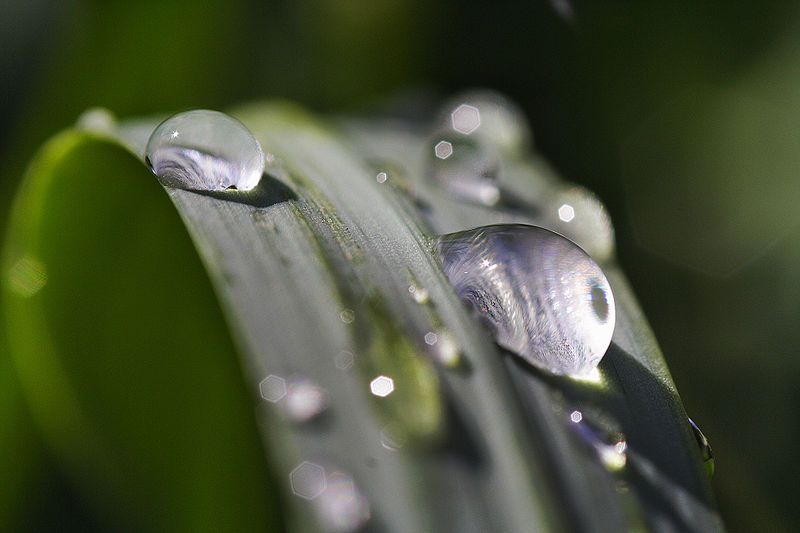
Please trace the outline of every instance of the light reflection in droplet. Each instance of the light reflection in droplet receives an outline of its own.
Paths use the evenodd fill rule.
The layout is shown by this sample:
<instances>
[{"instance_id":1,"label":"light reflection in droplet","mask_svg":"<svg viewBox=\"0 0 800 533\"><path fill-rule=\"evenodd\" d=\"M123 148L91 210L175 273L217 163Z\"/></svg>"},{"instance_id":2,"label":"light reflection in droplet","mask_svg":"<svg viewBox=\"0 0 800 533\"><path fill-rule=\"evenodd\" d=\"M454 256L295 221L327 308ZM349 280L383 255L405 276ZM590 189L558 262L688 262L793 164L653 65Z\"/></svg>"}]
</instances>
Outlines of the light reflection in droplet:
<instances>
[{"instance_id":1,"label":"light reflection in droplet","mask_svg":"<svg viewBox=\"0 0 800 533\"><path fill-rule=\"evenodd\" d=\"M606 278L599 266L580 248L560 235L538 227L519 225L497 225L441 236L438 243L438 252L445 273L461 299L488 328L499 344L524 358L528 362L556 373L579 377L590 376L610 345L615 319L613 294Z\"/></svg>"},{"instance_id":2,"label":"light reflection in droplet","mask_svg":"<svg viewBox=\"0 0 800 533\"><path fill-rule=\"evenodd\" d=\"M394 391L394 380L390 377L381 375L373 379L370 383L370 389L373 395L380 397L386 397Z\"/></svg>"},{"instance_id":3,"label":"light reflection in droplet","mask_svg":"<svg viewBox=\"0 0 800 533\"><path fill-rule=\"evenodd\" d=\"M581 412L576 410L577 411L573 411L570 415L570 420L574 423L579 423L583 420L583 416Z\"/></svg>"},{"instance_id":4,"label":"light reflection in droplet","mask_svg":"<svg viewBox=\"0 0 800 533\"><path fill-rule=\"evenodd\" d=\"M148 141L146 149L146 162L164 185L191 190L218 191L232 189L245 191L253 189L259 182L264 170L264 155L258 142L250 131L239 121L223 113L207 110L193 110L171 116L155 128Z\"/></svg>"},{"instance_id":5,"label":"light reflection in droplet","mask_svg":"<svg viewBox=\"0 0 800 533\"><path fill-rule=\"evenodd\" d=\"M388 178L388 174L385 172L380 172L376 175L376 179L377 183L382 184L386 182Z\"/></svg>"},{"instance_id":6,"label":"light reflection in droplet","mask_svg":"<svg viewBox=\"0 0 800 533\"><path fill-rule=\"evenodd\" d=\"M270 402L275 403L283 399L287 393L287 389L286 380L282 377L270 374L261 381L259 385L260 394L263 399Z\"/></svg>"}]
</instances>

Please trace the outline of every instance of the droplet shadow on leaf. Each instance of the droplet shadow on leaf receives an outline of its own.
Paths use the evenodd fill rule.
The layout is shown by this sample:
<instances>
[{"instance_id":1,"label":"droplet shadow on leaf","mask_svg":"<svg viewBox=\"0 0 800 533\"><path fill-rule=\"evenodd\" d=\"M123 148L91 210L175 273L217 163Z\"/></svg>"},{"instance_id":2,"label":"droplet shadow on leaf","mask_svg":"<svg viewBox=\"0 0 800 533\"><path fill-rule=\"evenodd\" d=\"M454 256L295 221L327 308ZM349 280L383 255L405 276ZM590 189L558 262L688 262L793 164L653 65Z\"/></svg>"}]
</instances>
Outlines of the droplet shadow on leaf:
<instances>
[{"instance_id":1,"label":"droplet shadow on leaf","mask_svg":"<svg viewBox=\"0 0 800 533\"><path fill-rule=\"evenodd\" d=\"M198 194L235 203L250 205L259 208L266 208L283 202L297 200L298 198L295 192L279 180L265 173L262 176L257 186L248 191L239 191L235 189L230 189L222 191L209 191L199 190L191 191Z\"/></svg>"}]
</instances>

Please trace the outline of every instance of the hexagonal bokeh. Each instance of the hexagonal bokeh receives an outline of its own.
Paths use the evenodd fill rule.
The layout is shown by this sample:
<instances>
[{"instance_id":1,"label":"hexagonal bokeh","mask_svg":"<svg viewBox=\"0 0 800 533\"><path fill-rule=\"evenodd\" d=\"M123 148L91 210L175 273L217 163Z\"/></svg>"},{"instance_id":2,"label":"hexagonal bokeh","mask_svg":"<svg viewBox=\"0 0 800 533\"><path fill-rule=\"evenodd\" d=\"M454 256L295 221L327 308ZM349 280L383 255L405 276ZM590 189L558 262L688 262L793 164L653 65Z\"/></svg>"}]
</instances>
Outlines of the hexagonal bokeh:
<instances>
[{"instance_id":1,"label":"hexagonal bokeh","mask_svg":"<svg viewBox=\"0 0 800 533\"><path fill-rule=\"evenodd\" d=\"M304 499L311 500L315 499L326 489L327 483L325 469L319 465L308 461L304 461L293 469L289 476L290 484L293 493L297 496Z\"/></svg>"},{"instance_id":2,"label":"hexagonal bokeh","mask_svg":"<svg viewBox=\"0 0 800 533\"><path fill-rule=\"evenodd\" d=\"M470 134L478 128L481 124L480 111L476 107L466 104L460 104L451 114L452 129L463 134Z\"/></svg>"},{"instance_id":3,"label":"hexagonal bokeh","mask_svg":"<svg viewBox=\"0 0 800 533\"><path fill-rule=\"evenodd\" d=\"M434 151L436 156L440 159L446 159L451 156L453 152L453 148L452 143L442 140L437 143L434 147Z\"/></svg>"},{"instance_id":4,"label":"hexagonal bokeh","mask_svg":"<svg viewBox=\"0 0 800 533\"><path fill-rule=\"evenodd\" d=\"M719 276L730 275L763 253L792 227L800 223L800 210L795 206L800 194L800 180L796 177L800 164L800 134L791 113L781 106L736 89L696 88L653 114L646 119L621 148L626 199L634 232L641 245L656 254L710 275Z\"/></svg>"},{"instance_id":5,"label":"hexagonal bokeh","mask_svg":"<svg viewBox=\"0 0 800 533\"><path fill-rule=\"evenodd\" d=\"M261 381L259 385L259 388L261 396L264 400L275 403L279 401L285 397L287 393L287 387L285 379L279 376L270 374Z\"/></svg>"},{"instance_id":6,"label":"hexagonal bokeh","mask_svg":"<svg viewBox=\"0 0 800 533\"><path fill-rule=\"evenodd\" d=\"M370 389L373 395L381 397L386 397L394 391L394 382L392 378L385 376L379 376L370 381Z\"/></svg>"},{"instance_id":7,"label":"hexagonal bokeh","mask_svg":"<svg viewBox=\"0 0 800 533\"><path fill-rule=\"evenodd\" d=\"M573 207L569 204L564 204L559 207L558 212L559 219L564 222L571 222L575 217L575 211Z\"/></svg>"}]
</instances>

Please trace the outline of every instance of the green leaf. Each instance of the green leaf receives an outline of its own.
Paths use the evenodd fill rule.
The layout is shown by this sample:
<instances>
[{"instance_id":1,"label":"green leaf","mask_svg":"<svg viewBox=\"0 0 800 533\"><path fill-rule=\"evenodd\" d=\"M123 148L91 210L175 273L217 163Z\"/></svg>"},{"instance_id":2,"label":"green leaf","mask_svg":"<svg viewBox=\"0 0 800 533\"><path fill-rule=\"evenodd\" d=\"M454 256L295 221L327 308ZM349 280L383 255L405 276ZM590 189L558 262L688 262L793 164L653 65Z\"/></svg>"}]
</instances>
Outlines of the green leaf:
<instances>
[{"instance_id":1,"label":"green leaf","mask_svg":"<svg viewBox=\"0 0 800 533\"><path fill-rule=\"evenodd\" d=\"M216 300L187 234L157 183L136 158L119 146L86 133L69 131L51 140L33 162L15 206L3 266L8 335L16 368L34 417L82 495L109 527L170 531L264 530L277 524L275 500L232 345Z\"/></svg>"},{"instance_id":2,"label":"green leaf","mask_svg":"<svg viewBox=\"0 0 800 533\"><path fill-rule=\"evenodd\" d=\"M247 526L269 518L274 495L258 483L264 470L251 429L258 423L293 528L304 531L330 529L327 500L295 497L297 469L314 462L326 476L349 475L369 503L371 525L392 531L510 531L579 529L605 531L639 529L666 521L679 530L720 531L701 457L666 365L614 259L603 264L617 301L617 331L595 384L544 375L498 347L470 317L446 280L431 250L434 234L499 222L547 224L545 204L530 212L506 212L460 203L425 181L426 134L374 120L332 126L288 104L256 104L235 111L274 158L259 188L249 193L200 193L161 187L121 145L140 155L151 126L125 122L109 132L118 141L70 131L50 143L35 162L16 208L5 264L9 332L18 373L39 422L85 486L123 487L137 506L136 518L160 519L153 509L167 509L163 523L172 527L210 525L204 510L213 503L220 513L259 509ZM284 399L260 404L254 424L243 390L254 398L268 376L289 382L306 378L324 390L330 407L311 424L294 421ZM604 431L623 431L629 446L627 466L610 466L575 432L568 413L579 408ZM231 477L211 488L213 467L190 499L187 477L197 459L214 453ZM511 161L535 187L549 186L555 177L540 160ZM447 365L424 340L431 331L451 339L463 363ZM203 261L236 344L246 380L240 382L222 318L196 255ZM372 395L371 382L380 376L393 379L394 392ZM377 183L373 161L385 162L392 174L386 183ZM411 286L424 289L429 297L418 302L408 290ZM342 353L354 355L353 369L337 364ZM194 249L166 198L170 198L192 238ZM82 474L83 465L93 465L92 476ZM157 486L156 494L135 488Z\"/></svg>"}]
</instances>

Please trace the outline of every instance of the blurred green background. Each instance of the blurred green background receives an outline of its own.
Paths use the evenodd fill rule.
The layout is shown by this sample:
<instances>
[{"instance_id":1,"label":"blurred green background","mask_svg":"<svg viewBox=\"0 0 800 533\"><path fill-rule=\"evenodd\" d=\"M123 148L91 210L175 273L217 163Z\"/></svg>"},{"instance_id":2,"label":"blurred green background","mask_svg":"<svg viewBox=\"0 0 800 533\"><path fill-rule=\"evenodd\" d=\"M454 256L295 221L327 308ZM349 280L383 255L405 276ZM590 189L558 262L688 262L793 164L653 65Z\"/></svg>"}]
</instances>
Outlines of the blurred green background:
<instances>
[{"instance_id":1,"label":"blurred green background","mask_svg":"<svg viewBox=\"0 0 800 533\"><path fill-rule=\"evenodd\" d=\"M37 147L91 106L105 106L121 118L191 108L222 108L247 100L286 97L321 112L360 112L405 94L420 99L419 116L426 116L429 102L468 87L491 87L507 94L528 112L539 149L564 177L594 189L608 206L617 229L618 253L664 351L688 412L701 426L714 447L718 471L713 481L726 525L732 531L788 531L800 526L797 498L800 379L800 208L800 7L795 3L730 2L568 1L505 2L393 0L184 1L3 0L0 9L0 215L3 221L20 176ZM36 466L24 511L44 526L90 527L94 520L58 466L45 460ZM3 455L40 449L40 437L18 405L11 363L3 356L0 367L4 433L16 444Z\"/></svg>"}]
</instances>

